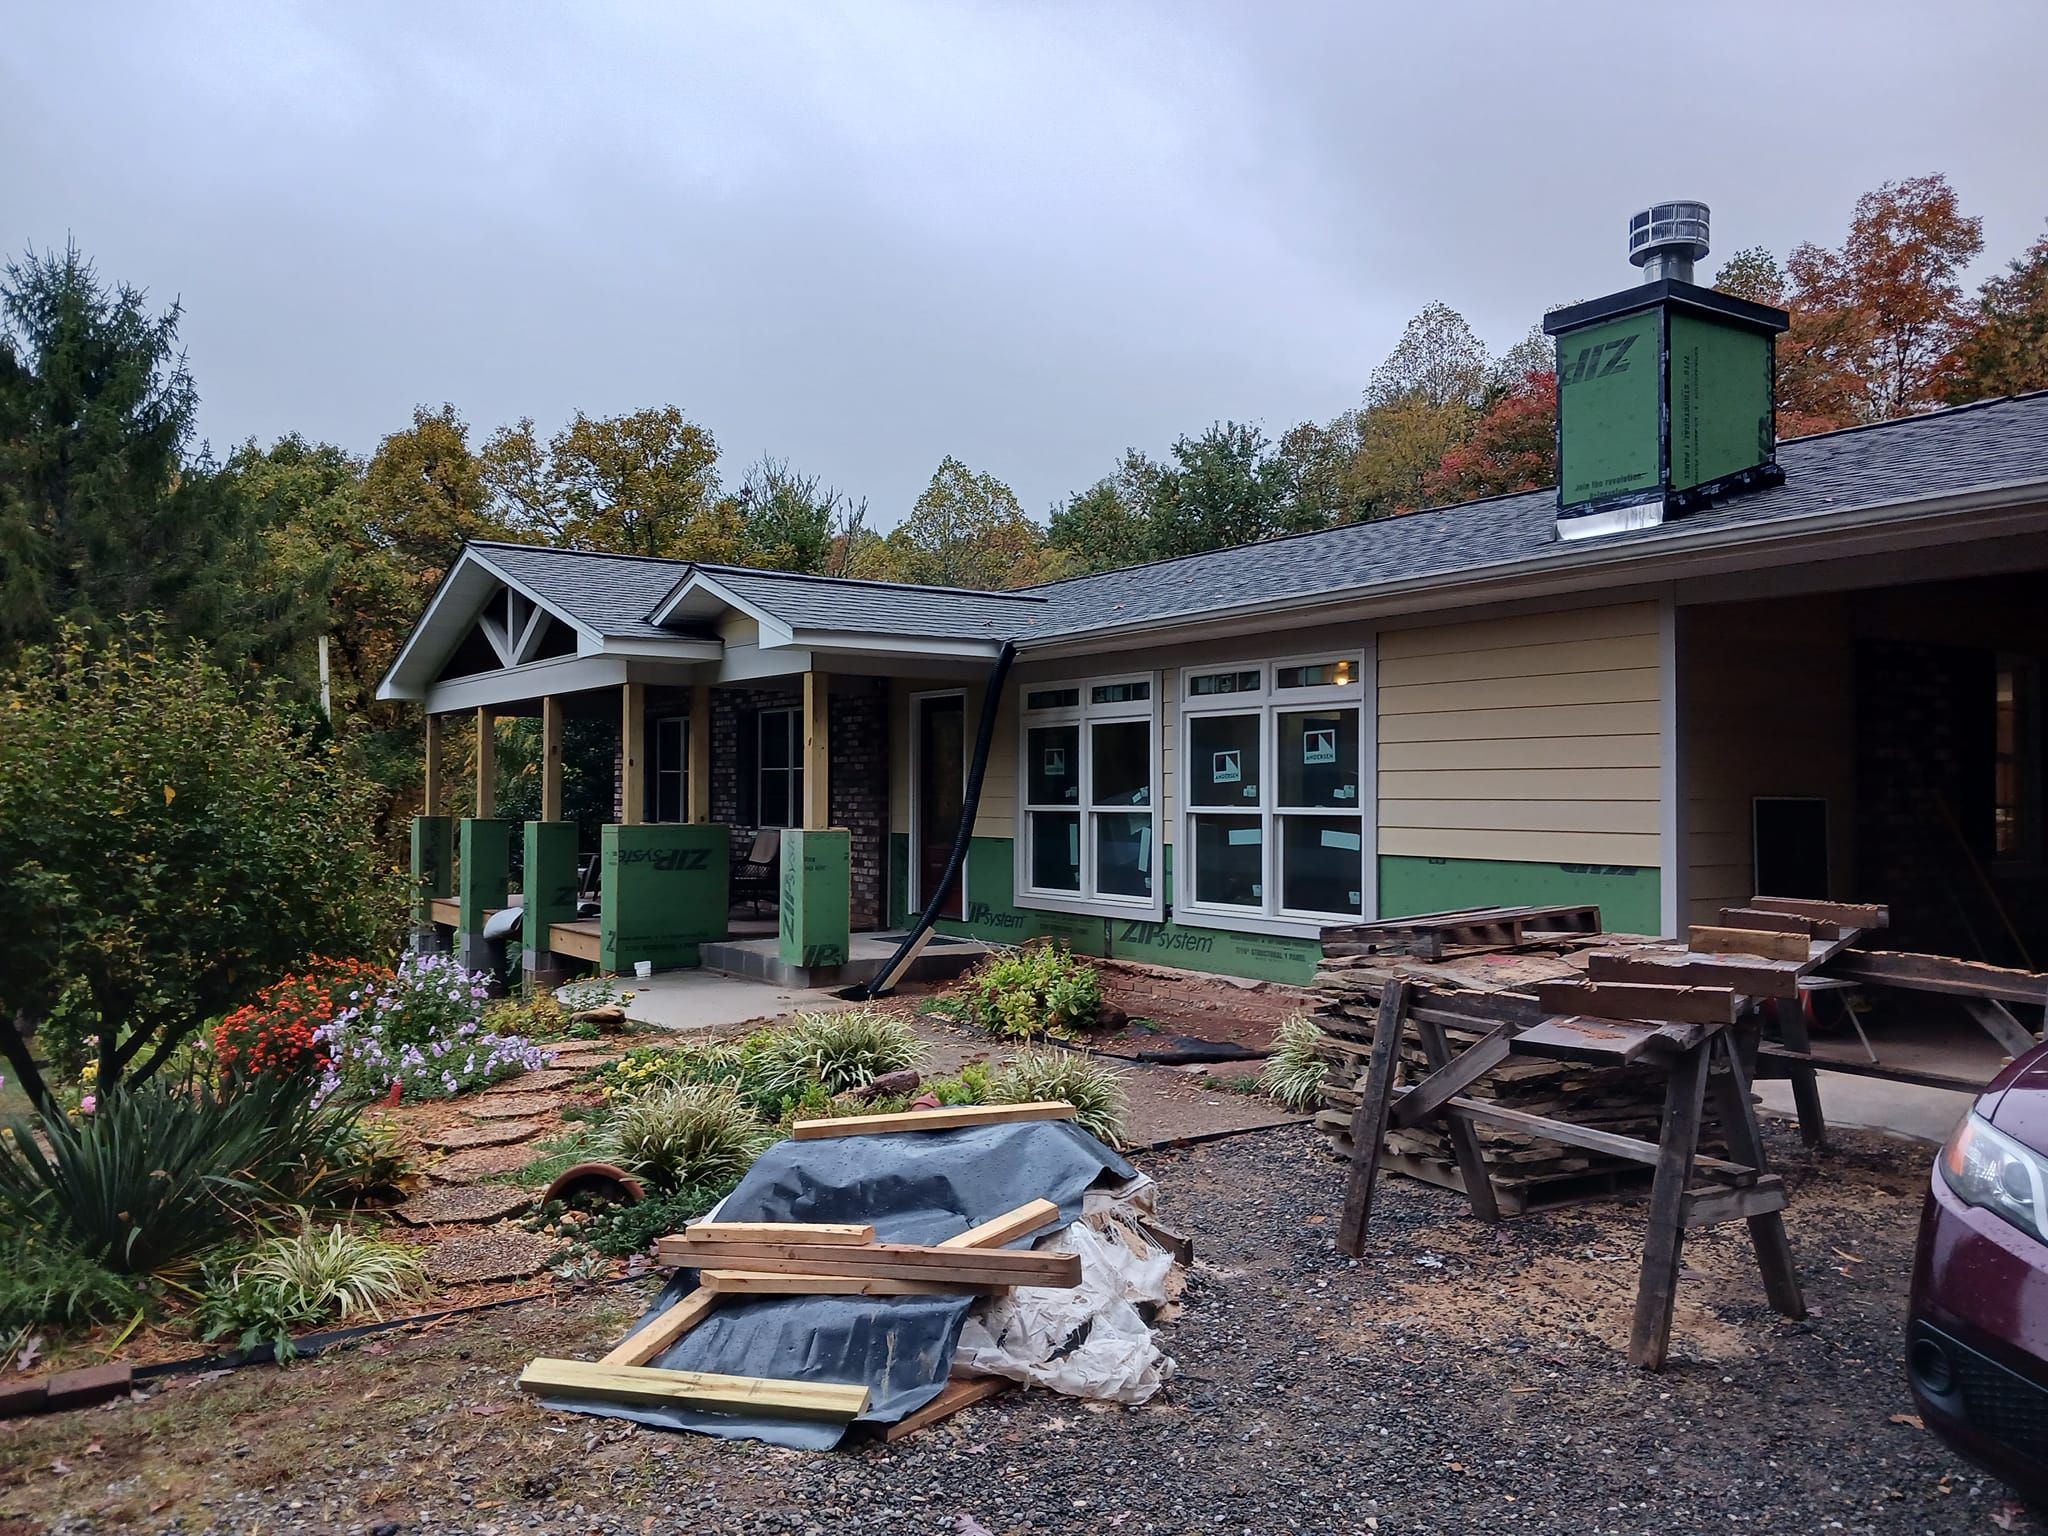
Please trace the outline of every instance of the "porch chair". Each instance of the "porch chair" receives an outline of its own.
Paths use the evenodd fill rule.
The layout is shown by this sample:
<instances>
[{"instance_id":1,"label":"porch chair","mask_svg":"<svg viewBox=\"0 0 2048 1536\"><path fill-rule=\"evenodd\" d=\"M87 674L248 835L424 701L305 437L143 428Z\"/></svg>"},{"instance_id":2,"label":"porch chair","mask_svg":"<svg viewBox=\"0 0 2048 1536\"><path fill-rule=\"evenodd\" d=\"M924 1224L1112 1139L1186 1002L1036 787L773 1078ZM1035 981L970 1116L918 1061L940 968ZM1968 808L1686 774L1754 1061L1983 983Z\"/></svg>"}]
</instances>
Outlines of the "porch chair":
<instances>
[{"instance_id":1,"label":"porch chair","mask_svg":"<svg viewBox=\"0 0 2048 1536\"><path fill-rule=\"evenodd\" d=\"M734 902L749 900L757 917L763 898L773 901L779 899L779 866L780 828L762 828L757 831L746 859L734 866L731 877L731 896Z\"/></svg>"}]
</instances>

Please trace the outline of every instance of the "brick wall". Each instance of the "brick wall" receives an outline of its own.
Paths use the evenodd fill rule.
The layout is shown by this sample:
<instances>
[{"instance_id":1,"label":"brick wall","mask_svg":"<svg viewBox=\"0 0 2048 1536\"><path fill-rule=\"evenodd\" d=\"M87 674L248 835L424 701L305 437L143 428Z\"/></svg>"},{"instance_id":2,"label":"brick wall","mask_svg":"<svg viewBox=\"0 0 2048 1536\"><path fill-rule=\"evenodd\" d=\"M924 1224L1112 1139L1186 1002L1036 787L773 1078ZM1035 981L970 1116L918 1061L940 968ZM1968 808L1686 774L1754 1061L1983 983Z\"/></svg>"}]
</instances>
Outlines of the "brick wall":
<instances>
[{"instance_id":1,"label":"brick wall","mask_svg":"<svg viewBox=\"0 0 2048 1536\"><path fill-rule=\"evenodd\" d=\"M885 911L888 762L888 687L887 680L834 675L830 684L828 755L832 767L827 807L832 825L846 828L851 834L851 924L856 931L881 927ZM734 862L745 861L759 829L751 819L752 794L742 789L741 766L752 763L755 718L762 709L802 706L800 687L714 688L711 705L711 818L731 827Z\"/></svg>"},{"instance_id":2,"label":"brick wall","mask_svg":"<svg viewBox=\"0 0 2048 1536\"><path fill-rule=\"evenodd\" d=\"M833 826L845 827L851 834L851 926L856 930L882 927L886 908L889 759L889 685L887 679L834 677L831 683L829 753L832 770L829 792L829 816Z\"/></svg>"}]
</instances>

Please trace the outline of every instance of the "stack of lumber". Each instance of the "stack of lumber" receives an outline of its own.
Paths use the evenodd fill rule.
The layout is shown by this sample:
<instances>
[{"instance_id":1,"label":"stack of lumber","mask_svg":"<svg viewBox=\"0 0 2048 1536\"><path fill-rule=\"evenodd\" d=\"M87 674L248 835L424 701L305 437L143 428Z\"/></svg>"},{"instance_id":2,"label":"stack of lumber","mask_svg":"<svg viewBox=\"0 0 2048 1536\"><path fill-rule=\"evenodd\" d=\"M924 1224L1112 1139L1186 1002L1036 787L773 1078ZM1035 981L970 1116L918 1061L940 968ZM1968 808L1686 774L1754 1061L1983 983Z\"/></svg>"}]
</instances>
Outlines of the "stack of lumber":
<instances>
[{"instance_id":1,"label":"stack of lumber","mask_svg":"<svg viewBox=\"0 0 2048 1536\"><path fill-rule=\"evenodd\" d=\"M1382 989L1396 976L1430 987L1424 1011L1434 1013L1455 1056L1504 1023L1532 1027L1548 1016L1536 993L1546 985L1584 982L1589 943L1626 946L1653 942L1598 933L1598 908L1483 909L1331 930L1313 987L1324 998L1314 1017L1324 1034L1321 1052L1330 1065L1316 1122L1336 1159L1351 1161L1349 1126L1370 1057ZM1502 1062L1465 1091L1467 1096L1506 1109L1649 1141L1658 1139L1666 1074L1649 1062L1613 1065L1518 1055ZM1521 1129L1481 1121L1474 1126L1502 1215L1646 1189L1649 1170L1634 1162L1544 1139ZM1448 1188L1463 1189L1447 1130L1439 1118L1389 1130L1381 1166ZM1413 1083L1430 1068L1421 1042L1411 1031L1399 1046L1402 1079Z\"/></svg>"},{"instance_id":2,"label":"stack of lumber","mask_svg":"<svg viewBox=\"0 0 2048 1536\"><path fill-rule=\"evenodd\" d=\"M1511 948L1554 941L1573 934L1599 934L1601 927L1599 907L1590 905L1538 907L1488 907L1328 928L1322 932L1323 954L1340 958L1396 954L1434 960L1467 948Z\"/></svg>"},{"instance_id":3,"label":"stack of lumber","mask_svg":"<svg viewBox=\"0 0 2048 1536\"><path fill-rule=\"evenodd\" d=\"M1071 1288L1081 1284L1081 1256L1004 1247L1058 1220L1058 1205L1038 1198L934 1245L879 1243L870 1223L698 1222L656 1244L660 1262L698 1271L698 1285L596 1362L541 1358L530 1362L518 1384L528 1394L587 1402L688 1407L700 1412L848 1422L867 1410L870 1394L866 1385L656 1369L651 1364L714 1310L756 1298L796 1295L875 1297L984 1294L1016 1286ZM1072 1105L1045 1102L1023 1105L974 1107L796 1122L796 1139L944 1130L965 1126L1074 1117ZM932 1403L884 1431L885 1439L897 1439L1008 1386L1002 1379L968 1377L952 1380Z\"/></svg>"}]
</instances>

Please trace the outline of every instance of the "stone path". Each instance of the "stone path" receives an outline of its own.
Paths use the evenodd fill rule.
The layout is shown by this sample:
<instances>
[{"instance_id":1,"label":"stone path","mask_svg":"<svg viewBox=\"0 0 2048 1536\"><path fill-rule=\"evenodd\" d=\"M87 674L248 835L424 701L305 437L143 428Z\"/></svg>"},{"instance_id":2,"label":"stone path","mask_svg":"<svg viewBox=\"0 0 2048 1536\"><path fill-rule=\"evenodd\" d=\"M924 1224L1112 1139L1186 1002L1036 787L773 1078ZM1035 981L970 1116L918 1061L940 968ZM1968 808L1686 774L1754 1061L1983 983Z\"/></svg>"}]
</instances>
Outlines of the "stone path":
<instances>
[{"instance_id":1,"label":"stone path","mask_svg":"<svg viewBox=\"0 0 2048 1536\"><path fill-rule=\"evenodd\" d=\"M507 1146L530 1139L546 1128L544 1122L536 1120L494 1124L451 1125L438 1130L422 1133L419 1138L423 1145L448 1150L455 1150Z\"/></svg>"},{"instance_id":2,"label":"stone path","mask_svg":"<svg viewBox=\"0 0 2048 1536\"><path fill-rule=\"evenodd\" d=\"M523 1119L559 1111L570 1102L567 1095L558 1093L522 1093L480 1097L478 1102L464 1106L463 1113L473 1120L486 1121Z\"/></svg>"},{"instance_id":3,"label":"stone path","mask_svg":"<svg viewBox=\"0 0 2048 1536\"><path fill-rule=\"evenodd\" d=\"M533 1148L519 1145L478 1148L455 1153L423 1169L429 1179L442 1184L472 1185L517 1172L535 1159Z\"/></svg>"},{"instance_id":4,"label":"stone path","mask_svg":"<svg viewBox=\"0 0 2048 1536\"><path fill-rule=\"evenodd\" d=\"M392 1214L411 1225L471 1224L493 1222L517 1215L529 1208L534 1201L531 1193L515 1186L499 1184L445 1185L431 1189L394 1208Z\"/></svg>"},{"instance_id":5,"label":"stone path","mask_svg":"<svg viewBox=\"0 0 2048 1536\"><path fill-rule=\"evenodd\" d=\"M581 1075L577 1071L558 1068L548 1068L526 1072L504 1079L483 1091L487 1094L503 1094L561 1089L569 1087Z\"/></svg>"}]
</instances>

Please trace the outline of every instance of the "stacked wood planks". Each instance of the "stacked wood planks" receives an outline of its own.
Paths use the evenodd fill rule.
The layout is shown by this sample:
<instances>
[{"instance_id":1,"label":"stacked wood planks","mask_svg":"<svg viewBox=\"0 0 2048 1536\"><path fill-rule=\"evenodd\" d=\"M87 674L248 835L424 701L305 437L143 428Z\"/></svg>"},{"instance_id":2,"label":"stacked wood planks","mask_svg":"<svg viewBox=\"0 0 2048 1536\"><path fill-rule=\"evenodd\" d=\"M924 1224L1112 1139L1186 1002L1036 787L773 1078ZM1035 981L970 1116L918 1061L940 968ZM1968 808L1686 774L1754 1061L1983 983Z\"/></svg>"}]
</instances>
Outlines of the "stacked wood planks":
<instances>
[{"instance_id":1,"label":"stacked wood planks","mask_svg":"<svg viewBox=\"0 0 2048 1536\"><path fill-rule=\"evenodd\" d=\"M1512 954L1475 950L1460 955L1427 941L1426 919L1410 919L1402 926L1424 940L1418 947L1444 956L1426 964L1394 954L1338 954L1324 960L1313 985L1325 999L1314 1018L1325 1034L1321 1052L1330 1065L1316 1122L1334 1157L1350 1161L1349 1127L1375 1036L1379 999L1386 982L1396 975L1428 983L1431 995L1422 1010L1437 1017L1453 1055L1461 1055L1504 1023L1536 1028L1548 1017L1535 994L1545 985L1584 982L1587 942L1622 942L1594 933L1543 943L1524 938ZM1509 1110L1654 1142L1658 1136L1666 1073L1649 1063L1608 1064L1520 1055L1508 1060L1503 1045L1496 1065L1464 1092L1472 1099ZM1649 1171L1641 1163L1551 1141L1514 1126L1475 1120L1473 1126L1503 1216L1586 1199L1638 1192L1648 1187ZM1464 1189L1447 1128L1440 1117L1418 1117L1408 1125L1397 1110L1381 1166L1448 1188ZM1431 1070L1423 1044L1412 1032L1400 1042L1402 1079L1413 1083ZM1461 939L1473 926L1471 915L1461 913L1446 934Z\"/></svg>"},{"instance_id":2,"label":"stacked wood planks","mask_svg":"<svg viewBox=\"0 0 2048 1536\"><path fill-rule=\"evenodd\" d=\"M1429 986L1423 1014L1435 1013L1455 1056L1505 1023L1516 1029L1513 1061L1500 1043L1494 1067L1463 1094L1506 1110L1649 1141L1658 1136L1665 1073L1640 1053L1684 1050L1689 1031L1722 1027L1770 998L1783 1045L1763 1047L1768 1061L1792 1078L1804 1136L1817 1143L1823 1130L1800 995L1801 981L1831 966L1858 981L1956 991L1989 1010L1999 992L2030 1001L2043 995L2043 980L1923 957L1860 952L1851 948L1889 919L1884 906L1758 896L1690 929L1684 945L1600 932L1597 909L1482 909L1325 930L1325 957L1314 984L1327 1000L1317 1012L1330 1069L1317 1122L1339 1158L1350 1159L1349 1127L1371 1051L1381 990L1395 976ZM1474 1116L1473 1127L1502 1214L1644 1187L1641 1165ZM1385 1166L1447 1187L1462 1188L1446 1123L1396 1106L1386 1140ZM1592 1050L1604 1020L1629 1020L1653 994L1662 1024L1622 1029L1633 1044ZM1420 1039L1403 1039L1398 1058L1410 1082L1427 1074L1430 1064ZM1715 1117L1701 1145L1720 1145ZM1995 1034L2011 1020L1981 1019ZM2020 1041L2026 1032L2015 1023L2006 1033Z\"/></svg>"},{"instance_id":3,"label":"stacked wood planks","mask_svg":"<svg viewBox=\"0 0 2048 1536\"><path fill-rule=\"evenodd\" d=\"M861 1297L980 1294L1015 1286L1072 1288L1081 1284L1080 1255L1007 1249L1005 1245L1056 1222L1060 1210L1051 1200L1036 1199L934 1245L880 1244L868 1223L700 1222L656 1244L660 1261L699 1272L699 1286L641 1327L596 1363L539 1357L520 1376L521 1390L540 1396L635 1405L676 1405L707 1412L847 1422L867 1411L870 1391L858 1384L722 1375L656 1368L651 1364L715 1309L753 1298L804 1294ZM1073 1118L1073 1107L1059 1101L1010 1106L981 1106L797 1123L798 1138L940 1131L975 1125ZM892 1441L1008 1385L963 1377L949 1384L939 1398L886 1433Z\"/></svg>"}]
</instances>

